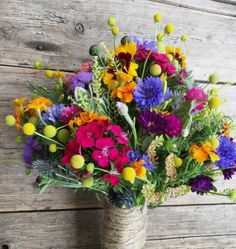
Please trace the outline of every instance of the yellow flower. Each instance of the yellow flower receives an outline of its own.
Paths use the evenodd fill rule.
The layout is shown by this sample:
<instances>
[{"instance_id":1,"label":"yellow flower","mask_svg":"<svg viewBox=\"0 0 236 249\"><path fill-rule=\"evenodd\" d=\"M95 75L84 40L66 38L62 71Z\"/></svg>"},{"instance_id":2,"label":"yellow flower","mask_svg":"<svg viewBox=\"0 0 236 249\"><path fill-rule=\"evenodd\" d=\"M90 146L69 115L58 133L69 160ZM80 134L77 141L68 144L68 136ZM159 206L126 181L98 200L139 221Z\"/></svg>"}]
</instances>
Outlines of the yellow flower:
<instances>
[{"instance_id":1,"label":"yellow flower","mask_svg":"<svg viewBox=\"0 0 236 249\"><path fill-rule=\"evenodd\" d=\"M173 56L173 58L177 60L182 68L185 69L186 67L186 58L184 54L181 50L181 49L177 47L178 48L172 47L166 47L166 55L170 55L169 54Z\"/></svg>"},{"instance_id":2,"label":"yellow flower","mask_svg":"<svg viewBox=\"0 0 236 249\"><path fill-rule=\"evenodd\" d=\"M143 160L135 161L137 160L133 161L132 166L132 167L135 171L136 175L137 176L142 179L144 179L146 175L146 168L142 165L146 162Z\"/></svg>"},{"instance_id":3,"label":"yellow flower","mask_svg":"<svg viewBox=\"0 0 236 249\"><path fill-rule=\"evenodd\" d=\"M46 111L48 107L52 105L52 101L50 99L43 97L37 97L37 98L30 100L28 104L25 108L26 113L28 111L33 111L33 113L35 109L39 109L42 113L42 111Z\"/></svg>"},{"instance_id":4,"label":"yellow flower","mask_svg":"<svg viewBox=\"0 0 236 249\"><path fill-rule=\"evenodd\" d=\"M223 126L223 131L224 135L228 138L232 137L231 136L230 130L231 130L232 123L226 122L225 122Z\"/></svg>"},{"instance_id":5,"label":"yellow flower","mask_svg":"<svg viewBox=\"0 0 236 249\"><path fill-rule=\"evenodd\" d=\"M15 108L15 112L16 124L17 129L19 128L21 121L21 115L23 111L23 105L26 100L26 98L15 98L17 99L13 100L13 104Z\"/></svg>"},{"instance_id":6,"label":"yellow flower","mask_svg":"<svg viewBox=\"0 0 236 249\"><path fill-rule=\"evenodd\" d=\"M220 160L219 156L215 153L215 150L212 144L208 141L207 141L201 146L194 145L190 147L189 152L192 153L193 158L198 162L201 163L205 161L210 157L211 161L213 162L218 161Z\"/></svg>"},{"instance_id":7,"label":"yellow flower","mask_svg":"<svg viewBox=\"0 0 236 249\"><path fill-rule=\"evenodd\" d=\"M135 180L136 174L135 170L131 167L127 167L123 169L122 174L123 178L127 181L128 181L132 184L133 184Z\"/></svg>"},{"instance_id":8,"label":"yellow flower","mask_svg":"<svg viewBox=\"0 0 236 249\"><path fill-rule=\"evenodd\" d=\"M64 72L58 71L56 72L54 72L54 76L59 80L60 79L64 76Z\"/></svg>"},{"instance_id":9,"label":"yellow flower","mask_svg":"<svg viewBox=\"0 0 236 249\"><path fill-rule=\"evenodd\" d=\"M109 67L104 73L103 76L103 80L104 84L106 84L109 90L112 91L116 90L118 87L122 87L132 82L133 78L137 76L137 72L138 64L132 61L134 54L135 56L136 50L136 46L135 42L131 41L131 42L119 45L115 50L115 57L118 59L119 63L118 68L112 68L110 64ZM113 97L117 95L113 93Z\"/></svg>"},{"instance_id":10,"label":"yellow flower","mask_svg":"<svg viewBox=\"0 0 236 249\"><path fill-rule=\"evenodd\" d=\"M74 119L69 121L69 125L70 127L74 125L74 124L78 126L81 126L87 123L94 121L103 120L107 120L108 118L104 115L99 116L97 113L89 112L81 112L78 117Z\"/></svg>"},{"instance_id":11,"label":"yellow flower","mask_svg":"<svg viewBox=\"0 0 236 249\"><path fill-rule=\"evenodd\" d=\"M136 83L134 82L132 82L124 86L119 87L115 90L112 92L112 96L114 97L118 97L120 99L124 102L126 103L130 103L133 99L133 91L136 86Z\"/></svg>"}]
</instances>

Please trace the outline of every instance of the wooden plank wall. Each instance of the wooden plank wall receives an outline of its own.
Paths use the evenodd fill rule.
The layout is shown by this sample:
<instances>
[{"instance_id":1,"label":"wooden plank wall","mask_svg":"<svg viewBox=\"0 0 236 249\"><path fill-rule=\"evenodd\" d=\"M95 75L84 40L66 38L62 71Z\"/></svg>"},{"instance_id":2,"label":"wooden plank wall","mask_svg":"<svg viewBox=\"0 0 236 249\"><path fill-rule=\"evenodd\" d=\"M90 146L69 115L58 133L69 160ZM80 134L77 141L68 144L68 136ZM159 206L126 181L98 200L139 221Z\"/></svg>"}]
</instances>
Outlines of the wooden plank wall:
<instances>
[{"instance_id":1,"label":"wooden plank wall","mask_svg":"<svg viewBox=\"0 0 236 249\"><path fill-rule=\"evenodd\" d=\"M106 25L107 18L112 15L116 17L121 30L121 35L132 33L146 37L151 37L153 28L152 15L157 12L161 12L164 17L164 23L173 22L176 27L176 34L188 33L189 37L188 45L191 50L188 60L189 67L193 69L196 80L202 82L206 81L209 74L215 71L219 74L224 102L223 109L230 114L235 116L236 100L236 86L226 87L222 85L229 80L236 82L236 0L119 0L115 1L103 0L0 0L0 115L1 121L11 110L10 100L21 95L29 96L29 92L25 92L26 80L31 79L41 84L49 84L42 73L32 68L34 60L40 60L53 69L73 70L78 68L80 63L88 58L87 51L90 45L104 40L108 42L111 36ZM0 249L73 249L77 248L82 249L99 248L99 236L103 213L102 206L91 193L73 193L69 190L61 189L51 189L45 193L40 195L33 183L35 177L27 177L23 166L19 164L1 164L0 183ZM200 197L190 194L186 196L170 200L163 206L149 212L149 219L147 249L184 248L236 248L236 206L223 197ZM15 143L16 131L8 128L0 121L0 159L13 159L20 160L23 146ZM219 180L218 185L223 188L236 186L236 177L230 182ZM174 34L168 41L180 46L179 37Z\"/></svg>"}]
</instances>

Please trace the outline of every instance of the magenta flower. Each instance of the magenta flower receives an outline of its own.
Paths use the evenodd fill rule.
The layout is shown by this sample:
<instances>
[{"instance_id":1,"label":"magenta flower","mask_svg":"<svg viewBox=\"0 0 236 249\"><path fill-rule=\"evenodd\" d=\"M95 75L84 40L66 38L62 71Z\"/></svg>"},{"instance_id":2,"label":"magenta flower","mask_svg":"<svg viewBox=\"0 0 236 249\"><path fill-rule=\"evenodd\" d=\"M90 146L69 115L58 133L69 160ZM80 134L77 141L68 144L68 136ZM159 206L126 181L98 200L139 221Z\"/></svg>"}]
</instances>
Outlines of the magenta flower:
<instances>
[{"instance_id":1,"label":"magenta flower","mask_svg":"<svg viewBox=\"0 0 236 249\"><path fill-rule=\"evenodd\" d=\"M128 137L127 133L123 131L119 125L110 125L112 126L108 127L108 130L110 130L116 138L116 139L120 144L127 145L129 141L128 142Z\"/></svg>"},{"instance_id":2,"label":"magenta flower","mask_svg":"<svg viewBox=\"0 0 236 249\"><path fill-rule=\"evenodd\" d=\"M64 108L63 109L61 112L61 121L65 123L70 123L68 122L79 114L80 111L81 113L81 108L74 106L68 106Z\"/></svg>"},{"instance_id":3,"label":"magenta flower","mask_svg":"<svg viewBox=\"0 0 236 249\"><path fill-rule=\"evenodd\" d=\"M115 142L112 138L106 137L108 138L101 138L96 140L95 147L96 148L92 153L92 159L96 162L97 162L100 167L106 168L110 166L110 161L113 160L117 159L117 158L119 154L119 150L116 148L115 147L116 143Z\"/></svg>"},{"instance_id":4,"label":"magenta flower","mask_svg":"<svg viewBox=\"0 0 236 249\"><path fill-rule=\"evenodd\" d=\"M164 116L165 130L165 134L169 136L170 137L174 137L179 136L182 130L182 123L179 117L175 115L171 114L170 115Z\"/></svg>"},{"instance_id":5,"label":"magenta flower","mask_svg":"<svg viewBox=\"0 0 236 249\"><path fill-rule=\"evenodd\" d=\"M118 186L119 181L119 177L118 176L113 174L107 174L109 173L105 174L104 175L102 179L104 181L109 181L112 186L115 187L117 184Z\"/></svg>"},{"instance_id":6,"label":"magenta flower","mask_svg":"<svg viewBox=\"0 0 236 249\"><path fill-rule=\"evenodd\" d=\"M204 102L199 104L191 111L195 112L193 111L198 111L202 110L205 105L205 103L207 100L207 95L202 88L198 87L193 87L189 89L188 89L185 96L185 100L188 101L195 101Z\"/></svg>"},{"instance_id":7,"label":"magenta flower","mask_svg":"<svg viewBox=\"0 0 236 249\"><path fill-rule=\"evenodd\" d=\"M104 128L101 124L101 123L97 121L92 121L94 122L89 123L86 125L79 127L76 132L76 139L77 143L81 145L84 148L91 148L95 146L95 140L102 137L104 133Z\"/></svg>"}]
</instances>

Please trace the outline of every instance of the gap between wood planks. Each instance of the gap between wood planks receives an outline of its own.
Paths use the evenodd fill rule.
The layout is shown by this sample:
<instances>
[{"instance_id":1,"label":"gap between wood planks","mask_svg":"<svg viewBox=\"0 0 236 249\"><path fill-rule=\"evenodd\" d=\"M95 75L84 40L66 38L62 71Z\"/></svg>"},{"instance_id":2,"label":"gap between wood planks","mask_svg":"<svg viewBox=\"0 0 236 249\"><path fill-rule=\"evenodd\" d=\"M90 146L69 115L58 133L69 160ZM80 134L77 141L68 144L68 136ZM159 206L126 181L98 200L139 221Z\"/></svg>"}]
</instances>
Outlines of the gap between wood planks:
<instances>
[{"instance_id":1,"label":"gap between wood planks","mask_svg":"<svg viewBox=\"0 0 236 249\"><path fill-rule=\"evenodd\" d=\"M178 2L177 0L177 2L169 0L147 0L151 2L163 4L177 7L181 8L185 8L188 9L205 13L214 14L231 17L236 17L236 14L232 14L230 13L224 12L221 10L217 10L209 9L202 7L194 6L186 3ZM232 5L236 5L236 2L231 1L219 0L212 0L212 1L225 4Z\"/></svg>"}]
</instances>

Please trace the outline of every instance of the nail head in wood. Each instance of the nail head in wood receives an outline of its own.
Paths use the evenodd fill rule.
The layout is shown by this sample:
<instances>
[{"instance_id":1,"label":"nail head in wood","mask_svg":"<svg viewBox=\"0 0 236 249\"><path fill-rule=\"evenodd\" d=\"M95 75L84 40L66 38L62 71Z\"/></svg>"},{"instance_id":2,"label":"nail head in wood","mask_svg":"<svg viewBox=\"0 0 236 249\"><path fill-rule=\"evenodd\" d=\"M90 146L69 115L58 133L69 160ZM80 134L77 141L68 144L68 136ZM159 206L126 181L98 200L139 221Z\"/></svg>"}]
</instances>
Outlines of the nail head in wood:
<instances>
[{"instance_id":1,"label":"nail head in wood","mask_svg":"<svg viewBox=\"0 0 236 249\"><path fill-rule=\"evenodd\" d=\"M45 49L44 45L43 44L39 44L37 47L37 50L41 50L40 51Z\"/></svg>"}]
</instances>

